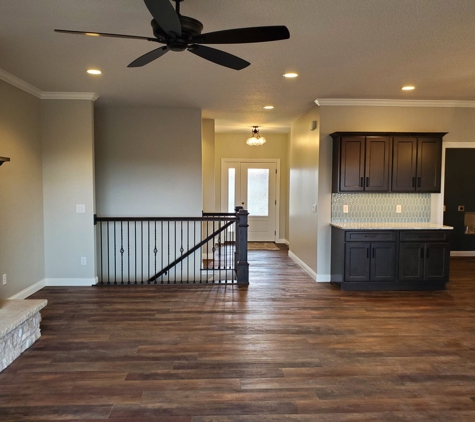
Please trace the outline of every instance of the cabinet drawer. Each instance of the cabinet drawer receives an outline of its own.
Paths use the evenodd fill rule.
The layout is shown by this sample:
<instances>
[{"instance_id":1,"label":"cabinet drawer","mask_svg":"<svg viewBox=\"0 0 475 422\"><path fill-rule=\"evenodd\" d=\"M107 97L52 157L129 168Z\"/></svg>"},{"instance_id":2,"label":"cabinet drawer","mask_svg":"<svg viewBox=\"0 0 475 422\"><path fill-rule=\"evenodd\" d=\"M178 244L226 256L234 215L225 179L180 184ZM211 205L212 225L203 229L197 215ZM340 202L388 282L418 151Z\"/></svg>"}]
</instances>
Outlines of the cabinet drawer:
<instances>
[{"instance_id":1,"label":"cabinet drawer","mask_svg":"<svg viewBox=\"0 0 475 422\"><path fill-rule=\"evenodd\" d=\"M415 230L410 231L400 231L400 241L403 242L440 241L449 241L450 235L450 230L425 230L421 231Z\"/></svg>"},{"instance_id":2,"label":"cabinet drawer","mask_svg":"<svg viewBox=\"0 0 475 422\"><path fill-rule=\"evenodd\" d=\"M347 231L345 234L345 242L356 241L360 241L358 242L365 241L369 242L376 241L395 241L396 237L396 233L393 231Z\"/></svg>"}]
</instances>

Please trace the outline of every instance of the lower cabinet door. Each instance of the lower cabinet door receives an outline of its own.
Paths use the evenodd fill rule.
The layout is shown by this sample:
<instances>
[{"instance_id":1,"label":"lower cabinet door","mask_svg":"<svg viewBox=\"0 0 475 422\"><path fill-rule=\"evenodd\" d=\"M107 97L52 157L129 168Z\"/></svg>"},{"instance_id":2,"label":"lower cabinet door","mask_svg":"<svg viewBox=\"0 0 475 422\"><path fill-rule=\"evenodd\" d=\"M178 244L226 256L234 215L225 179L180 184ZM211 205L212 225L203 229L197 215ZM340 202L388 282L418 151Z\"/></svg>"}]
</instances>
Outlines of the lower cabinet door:
<instances>
[{"instance_id":1,"label":"lower cabinet door","mask_svg":"<svg viewBox=\"0 0 475 422\"><path fill-rule=\"evenodd\" d=\"M370 280L377 282L390 282L395 280L396 250L395 243L388 242L372 243L371 246Z\"/></svg>"},{"instance_id":2,"label":"lower cabinet door","mask_svg":"<svg viewBox=\"0 0 475 422\"><path fill-rule=\"evenodd\" d=\"M400 243L399 248L399 275L398 277L399 281L422 281L424 278L424 261L425 247L424 243Z\"/></svg>"},{"instance_id":3,"label":"lower cabinet door","mask_svg":"<svg viewBox=\"0 0 475 422\"><path fill-rule=\"evenodd\" d=\"M370 243L362 243L357 242L353 243L345 243L345 281L349 282L362 281L370 281Z\"/></svg>"},{"instance_id":4,"label":"lower cabinet door","mask_svg":"<svg viewBox=\"0 0 475 422\"><path fill-rule=\"evenodd\" d=\"M425 243L425 250L424 273L424 281L447 281L449 277L449 267L450 251L448 243Z\"/></svg>"}]
</instances>

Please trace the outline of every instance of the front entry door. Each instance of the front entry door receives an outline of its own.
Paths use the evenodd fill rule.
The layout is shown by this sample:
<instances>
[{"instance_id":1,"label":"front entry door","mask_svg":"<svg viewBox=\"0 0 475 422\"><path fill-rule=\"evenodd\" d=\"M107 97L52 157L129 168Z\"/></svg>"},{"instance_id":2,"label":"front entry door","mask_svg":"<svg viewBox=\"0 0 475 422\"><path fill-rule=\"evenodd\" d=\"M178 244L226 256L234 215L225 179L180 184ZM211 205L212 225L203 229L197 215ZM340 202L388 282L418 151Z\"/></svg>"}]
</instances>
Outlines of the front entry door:
<instances>
[{"instance_id":1,"label":"front entry door","mask_svg":"<svg viewBox=\"0 0 475 422\"><path fill-rule=\"evenodd\" d=\"M228 212L233 212L235 206L241 206L249 211L249 228L248 235L249 241L275 241L276 237L276 192L277 162L224 162L222 176L222 209Z\"/></svg>"}]
</instances>

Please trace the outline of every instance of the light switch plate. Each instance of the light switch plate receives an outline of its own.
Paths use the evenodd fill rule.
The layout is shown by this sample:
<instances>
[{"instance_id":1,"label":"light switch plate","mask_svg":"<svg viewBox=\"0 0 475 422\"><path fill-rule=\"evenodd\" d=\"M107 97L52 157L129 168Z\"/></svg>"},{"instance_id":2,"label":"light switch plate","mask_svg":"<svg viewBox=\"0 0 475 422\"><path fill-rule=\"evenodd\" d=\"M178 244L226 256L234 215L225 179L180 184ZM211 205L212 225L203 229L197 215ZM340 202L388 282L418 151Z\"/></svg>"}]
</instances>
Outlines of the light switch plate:
<instances>
[{"instance_id":1,"label":"light switch plate","mask_svg":"<svg viewBox=\"0 0 475 422\"><path fill-rule=\"evenodd\" d=\"M76 207L76 213L85 213L85 204L77 204Z\"/></svg>"},{"instance_id":2,"label":"light switch plate","mask_svg":"<svg viewBox=\"0 0 475 422\"><path fill-rule=\"evenodd\" d=\"M86 266L87 264L87 262L86 257L81 257L81 264L82 266Z\"/></svg>"}]
</instances>

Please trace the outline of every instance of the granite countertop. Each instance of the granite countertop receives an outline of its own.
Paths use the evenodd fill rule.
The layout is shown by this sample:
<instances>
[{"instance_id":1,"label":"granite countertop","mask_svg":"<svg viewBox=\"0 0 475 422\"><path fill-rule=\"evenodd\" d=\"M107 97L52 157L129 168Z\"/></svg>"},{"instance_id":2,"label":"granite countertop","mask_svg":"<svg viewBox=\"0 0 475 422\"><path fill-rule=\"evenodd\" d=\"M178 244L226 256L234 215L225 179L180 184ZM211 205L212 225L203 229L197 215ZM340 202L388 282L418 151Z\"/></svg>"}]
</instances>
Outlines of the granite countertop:
<instances>
[{"instance_id":1,"label":"granite countertop","mask_svg":"<svg viewBox=\"0 0 475 422\"><path fill-rule=\"evenodd\" d=\"M352 223L338 223L332 222L331 226L342 229L349 230L452 230L453 227L440 224L436 223L402 223L398 222L390 223L391 222L383 223L375 223L377 222L369 223L356 222Z\"/></svg>"}]
</instances>

